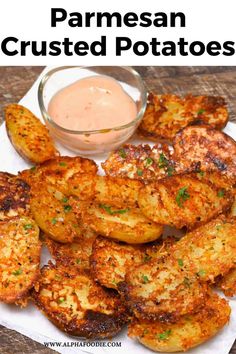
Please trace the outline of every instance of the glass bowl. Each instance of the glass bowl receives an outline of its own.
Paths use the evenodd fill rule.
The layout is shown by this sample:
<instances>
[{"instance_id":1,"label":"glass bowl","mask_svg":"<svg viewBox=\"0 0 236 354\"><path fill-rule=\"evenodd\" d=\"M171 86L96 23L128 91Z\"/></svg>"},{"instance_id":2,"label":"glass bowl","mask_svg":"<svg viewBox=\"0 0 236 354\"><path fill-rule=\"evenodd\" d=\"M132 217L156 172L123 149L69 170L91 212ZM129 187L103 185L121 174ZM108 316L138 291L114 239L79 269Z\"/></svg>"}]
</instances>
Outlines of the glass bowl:
<instances>
[{"instance_id":1,"label":"glass bowl","mask_svg":"<svg viewBox=\"0 0 236 354\"><path fill-rule=\"evenodd\" d=\"M141 77L135 70L130 67L112 66L93 66L87 67L69 66L55 68L46 73L39 84L38 95L39 106L45 123L49 130L51 135L58 141L67 148L79 154L88 155L101 154L117 148L130 138L133 134L140 122L146 109L147 95L146 89ZM129 95L135 103L137 108L137 114L134 120L127 124L115 127L104 126L104 129L83 131L67 129L59 125L52 119L48 113L48 106L51 99L58 91L80 79L98 75L104 75L112 78L118 81L122 87Z\"/></svg>"}]
</instances>

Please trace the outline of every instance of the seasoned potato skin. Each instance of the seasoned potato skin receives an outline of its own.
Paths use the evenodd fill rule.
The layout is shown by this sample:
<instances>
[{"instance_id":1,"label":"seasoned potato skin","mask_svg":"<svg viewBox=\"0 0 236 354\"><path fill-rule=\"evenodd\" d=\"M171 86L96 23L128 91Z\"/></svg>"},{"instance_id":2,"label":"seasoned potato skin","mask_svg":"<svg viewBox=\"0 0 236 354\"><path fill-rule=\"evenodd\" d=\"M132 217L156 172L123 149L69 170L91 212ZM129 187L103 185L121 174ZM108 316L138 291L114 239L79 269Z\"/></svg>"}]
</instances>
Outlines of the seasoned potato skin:
<instances>
[{"instance_id":1,"label":"seasoned potato skin","mask_svg":"<svg viewBox=\"0 0 236 354\"><path fill-rule=\"evenodd\" d=\"M149 96L149 100L145 114L139 127L138 131L141 136L147 137L153 140L163 140L173 141L174 138L179 131L191 124L208 124L213 128L222 129L226 124L228 120L228 113L225 101L222 97L206 96L196 96L188 95L182 98L178 96L170 94L162 95L156 95L150 92Z\"/></svg>"},{"instance_id":2,"label":"seasoned potato skin","mask_svg":"<svg viewBox=\"0 0 236 354\"><path fill-rule=\"evenodd\" d=\"M216 294L210 292L204 307L197 313L192 315L184 316L175 324L166 324L159 322L151 322L134 319L129 325L128 330L128 334L131 338L136 339L145 346L156 352L176 352L187 351L187 350L205 342L218 333L229 320L231 310L226 300L221 298Z\"/></svg>"},{"instance_id":3,"label":"seasoned potato skin","mask_svg":"<svg viewBox=\"0 0 236 354\"><path fill-rule=\"evenodd\" d=\"M24 181L15 176L5 172L0 172L0 220L4 220L19 215L29 215L29 206L30 188L28 184Z\"/></svg>"},{"instance_id":4,"label":"seasoned potato skin","mask_svg":"<svg viewBox=\"0 0 236 354\"><path fill-rule=\"evenodd\" d=\"M33 113L26 108L20 105L16 104L11 104L6 107L5 112L6 129L10 140L12 144L18 153L25 159L33 163L38 164L50 159L60 154L56 149L47 129Z\"/></svg>"},{"instance_id":5,"label":"seasoned potato skin","mask_svg":"<svg viewBox=\"0 0 236 354\"><path fill-rule=\"evenodd\" d=\"M232 268L230 271L220 278L218 282L217 283L218 287L223 291L226 296L232 297L236 295L236 268Z\"/></svg>"},{"instance_id":6,"label":"seasoned potato skin","mask_svg":"<svg viewBox=\"0 0 236 354\"><path fill-rule=\"evenodd\" d=\"M106 161L101 164L106 174L113 177L120 177L134 179L144 181L153 181L174 174L175 168L172 158L173 149L169 145L163 144L157 144L151 148L149 145L136 145L127 144L122 147L112 152Z\"/></svg>"},{"instance_id":7,"label":"seasoned potato skin","mask_svg":"<svg viewBox=\"0 0 236 354\"><path fill-rule=\"evenodd\" d=\"M83 223L88 226L97 233L113 239L131 244L137 244L151 242L157 239L161 236L163 230L162 226L151 221L144 216L139 209L119 209L104 205L88 202L81 202L72 200L71 204L76 215L80 217ZM110 212L106 211L107 207Z\"/></svg>"},{"instance_id":8,"label":"seasoned potato skin","mask_svg":"<svg viewBox=\"0 0 236 354\"><path fill-rule=\"evenodd\" d=\"M137 203L139 191L143 186L142 182L129 179L125 178L115 178L108 176L103 176L88 174L75 174L68 180L70 194L75 196L84 201L89 200L93 200L97 202L97 203L101 203L122 208L123 206L132 208L137 207Z\"/></svg>"},{"instance_id":9,"label":"seasoned potato skin","mask_svg":"<svg viewBox=\"0 0 236 354\"><path fill-rule=\"evenodd\" d=\"M140 191L138 203L141 210L148 218L160 224L165 224L181 228L184 226L188 227L189 229L205 223L230 208L233 199L230 192L222 189L205 180L199 181L193 173L189 175L177 175L150 184L146 186Z\"/></svg>"},{"instance_id":10,"label":"seasoned potato skin","mask_svg":"<svg viewBox=\"0 0 236 354\"><path fill-rule=\"evenodd\" d=\"M41 278L36 288L32 293L33 300L38 308L59 328L63 331L71 335L93 339L101 339L108 338L117 334L128 320L128 315L127 310L115 292L107 290L103 288L93 281L87 272L73 272L70 267L56 266L51 263L41 269Z\"/></svg>"},{"instance_id":11,"label":"seasoned potato skin","mask_svg":"<svg viewBox=\"0 0 236 354\"><path fill-rule=\"evenodd\" d=\"M39 230L35 222L30 217L18 216L5 221L1 221L0 226L0 301L7 303L13 303L18 302L27 296L28 293L38 279L40 273L39 271L41 244L39 240Z\"/></svg>"}]
</instances>

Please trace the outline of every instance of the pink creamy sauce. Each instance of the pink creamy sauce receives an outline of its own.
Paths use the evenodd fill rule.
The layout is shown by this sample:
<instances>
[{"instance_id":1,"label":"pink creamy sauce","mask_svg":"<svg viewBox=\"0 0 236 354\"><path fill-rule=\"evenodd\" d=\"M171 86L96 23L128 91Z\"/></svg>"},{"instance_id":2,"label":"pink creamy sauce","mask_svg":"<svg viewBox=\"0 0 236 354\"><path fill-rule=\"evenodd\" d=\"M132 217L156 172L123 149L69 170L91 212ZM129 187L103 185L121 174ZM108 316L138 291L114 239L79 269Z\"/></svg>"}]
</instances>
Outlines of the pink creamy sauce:
<instances>
[{"instance_id":1,"label":"pink creamy sauce","mask_svg":"<svg viewBox=\"0 0 236 354\"><path fill-rule=\"evenodd\" d=\"M67 129L83 131L104 129L111 128L126 124L134 120L137 114L137 108L135 103L131 97L125 92L120 84L115 80L106 76L91 76L77 81L61 90L54 95L49 103L48 112L54 122ZM96 136L91 136L94 143L96 139ZM119 134L119 132L113 132L113 139L115 139L114 134ZM106 139L106 134L103 134L103 139Z\"/></svg>"}]
</instances>

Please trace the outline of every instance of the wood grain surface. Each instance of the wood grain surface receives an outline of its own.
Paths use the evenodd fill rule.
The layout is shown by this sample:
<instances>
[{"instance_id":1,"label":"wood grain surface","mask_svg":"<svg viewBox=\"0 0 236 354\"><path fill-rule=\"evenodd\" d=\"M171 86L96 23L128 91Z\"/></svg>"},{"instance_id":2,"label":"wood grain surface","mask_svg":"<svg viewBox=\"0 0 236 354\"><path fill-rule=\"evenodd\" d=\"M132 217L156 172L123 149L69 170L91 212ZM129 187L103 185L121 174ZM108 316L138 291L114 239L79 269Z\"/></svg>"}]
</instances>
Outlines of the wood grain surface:
<instances>
[{"instance_id":1,"label":"wood grain surface","mask_svg":"<svg viewBox=\"0 0 236 354\"><path fill-rule=\"evenodd\" d=\"M230 115L230 120L236 122L236 67L157 67L134 67L142 76L148 89L160 93L165 93L188 94L186 93L198 94L219 95L224 96L228 104ZM6 104L11 103L18 102L29 89L44 67L0 67L0 119L3 119L3 109ZM55 351L48 349L36 342L16 332L0 326L0 354L13 354L17 353L26 354L46 354L55 353ZM236 341L235 343L229 354L236 354ZM220 347L218 352L213 354L221 354Z\"/></svg>"}]
</instances>

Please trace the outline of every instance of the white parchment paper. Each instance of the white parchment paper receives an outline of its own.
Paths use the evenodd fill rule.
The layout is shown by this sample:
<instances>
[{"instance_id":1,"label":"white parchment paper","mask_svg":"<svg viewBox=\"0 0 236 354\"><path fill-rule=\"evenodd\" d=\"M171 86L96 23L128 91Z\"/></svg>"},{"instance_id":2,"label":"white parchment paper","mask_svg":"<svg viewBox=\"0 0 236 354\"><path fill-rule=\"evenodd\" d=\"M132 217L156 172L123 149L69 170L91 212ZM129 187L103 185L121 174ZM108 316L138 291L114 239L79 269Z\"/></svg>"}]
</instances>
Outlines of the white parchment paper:
<instances>
[{"instance_id":1,"label":"white parchment paper","mask_svg":"<svg viewBox=\"0 0 236 354\"><path fill-rule=\"evenodd\" d=\"M140 344L128 338L125 329L117 336L112 340L117 342L121 341L121 347L113 347L85 346L83 347L75 346L77 342L83 345L84 341L80 341L65 334L59 330L43 315L31 304L26 309L21 309L13 305L0 304L0 324L8 328L13 329L27 336L40 343L49 342L57 342L68 343L69 346L71 342L75 343L73 347L49 347L61 353L93 353L100 354L104 353L115 354L128 353L143 354L154 353ZM236 298L228 300L232 310L230 322L227 326L212 339L204 344L187 352L193 354L228 354L233 344L236 337ZM30 166L17 154L8 139L4 123L0 128L0 170L15 173ZM20 102L22 104L31 110L39 117L41 117L37 99L37 92L38 84L42 75L51 68L46 68L28 92ZM236 125L232 123L228 123L224 131L236 140ZM75 155L66 149L58 145L61 154L72 156ZM41 261L43 265L48 259L48 253L44 248ZM98 164L107 157L106 156L102 158L93 157ZM14 353L18 352L16 342L16 347L12 349ZM131 142L138 143L137 138Z\"/></svg>"}]
</instances>

